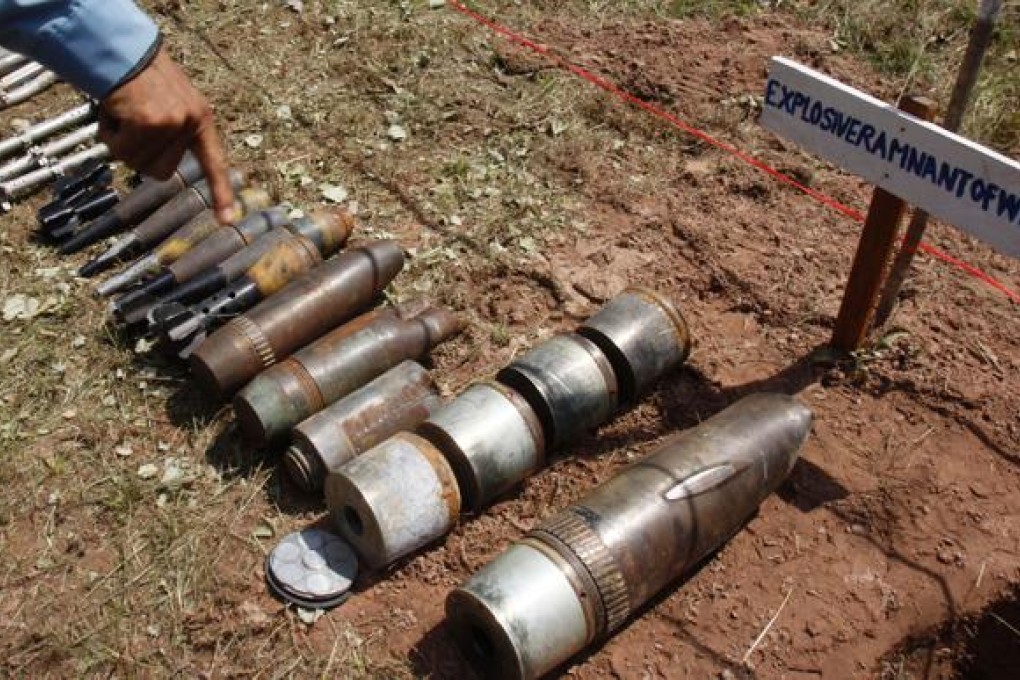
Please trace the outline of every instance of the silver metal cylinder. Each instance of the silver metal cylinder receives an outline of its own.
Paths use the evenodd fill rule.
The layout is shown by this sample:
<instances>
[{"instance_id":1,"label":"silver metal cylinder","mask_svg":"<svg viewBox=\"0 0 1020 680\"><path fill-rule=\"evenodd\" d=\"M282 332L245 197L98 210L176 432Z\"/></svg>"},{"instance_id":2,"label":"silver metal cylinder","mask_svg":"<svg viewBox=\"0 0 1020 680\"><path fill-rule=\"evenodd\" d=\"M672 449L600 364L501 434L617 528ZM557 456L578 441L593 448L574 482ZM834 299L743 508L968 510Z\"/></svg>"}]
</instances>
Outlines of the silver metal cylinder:
<instances>
[{"instance_id":1,"label":"silver metal cylinder","mask_svg":"<svg viewBox=\"0 0 1020 680\"><path fill-rule=\"evenodd\" d=\"M664 374L683 363L690 354L691 340L687 324L675 306L662 295L647 289L632 287L617 296L598 312L579 327L577 333L597 344L612 364L619 386L621 402L631 405L647 393Z\"/></svg>"},{"instance_id":2,"label":"silver metal cylinder","mask_svg":"<svg viewBox=\"0 0 1020 680\"><path fill-rule=\"evenodd\" d=\"M328 476L325 487L327 504L334 526L356 551L363 562L373 569L380 569L442 537L454 526L461 508L461 495L453 471L441 452L425 439L409 433L400 433L352 460Z\"/></svg>"},{"instance_id":3,"label":"silver metal cylinder","mask_svg":"<svg viewBox=\"0 0 1020 680\"><path fill-rule=\"evenodd\" d=\"M54 84L60 80L58 75L50 71L44 71L33 79L26 82L15 88L5 92L0 92L0 109L6 108L12 106L25 102Z\"/></svg>"},{"instance_id":4,"label":"silver metal cylinder","mask_svg":"<svg viewBox=\"0 0 1020 680\"><path fill-rule=\"evenodd\" d=\"M69 172L91 160L105 160L111 157L109 149L105 144L98 144L82 151L61 159L52 165L44 167L6 182L0 183L0 197L7 198L16 198L32 191L40 186Z\"/></svg>"},{"instance_id":5,"label":"silver metal cylinder","mask_svg":"<svg viewBox=\"0 0 1020 680\"><path fill-rule=\"evenodd\" d=\"M544 462L545 442L541 425L533 410L523 397L510 388L496 382L481 382L471 386L419 426L417 433L430 441L445 454L456 474L464 499L465 507L477 511L489 504L496 497L519 483L541 468Z\"/></svg>"},{"instance_id":6,"label":"silver metal cylinder","mask_svg":"<svg viewBox=\"0 0 1020 680\"><path fill-rule=\"evenodd\" d=\"M9 91L21 84L34 78L46 71L46 67L36 62L28 62L14 70L0 77L0 90Z\"/></svg>"},{"instance_id":7,"label":"silver metal cylinder","mask_svg":"<svg viewBox=\"0 0 1020 680\"><path fill-rule=\"evenodd\" d=\"M284 465L293 480L308 493L320 490L329 472L338 469L353 458L400 431L412 430L442 406L442 400L434 383L425 368L413 361L404 361L367 384L296 426L292 433L292 445L284 456Z\"/></svg>"},{"instance_id":8,"label":"silver metal cylinder","mask_svg":"<svg viewBox=\"0 0 1020 680\"><path fill-rule=\"evenodd\" d=\"M573 439L584 431L602 424L612 416L618 404L617 384L615 374L608 360L599 348L589 340L576 334L565 334L555 336L538 345L503 369L496 376L498 381L520 393L536 412L543 427L546 440L552 449Z\"/></svg>"},{"instance_id":9,"label":"silver metal cylinder","mask_svg":"<svg viewBox=\"0 0 1020 680\"><path fill-rule=\"evenodd\" d=\"M752 394L693 429L684 432L644 460L623 471L573 505L549 519L448 596L446 614L466 654L487 670L497 669L507 677L537 679L596 641L608 637L645 603L728 540L751 518L761 502L785 480L811 427L812 412L791 397L777 394Z\"/></svg>"},{"instance_id":10,"label":"silver metal cylinder","mask_svg":"<svg viewBox=\"0 0 1020 680\"><path fill-rule=\"evenodd\" d=\"M95 138L98 133L98 123L91 123L40 147L32 148L26 156L11 161L0 168L0 181L15 177L41 166L52 164L58 157Z\"/></svg>"},{"instance_id":11,"label":"silver metal cylinder","mask_svg":"<svg viewBox=\"0 0 1020 680\"><path fill-rule=\"evenodd\" d=\"M96 112L96 104L89 102L72 109L51 119L43 121L28 128L16 136L0 141L0 158L5 158L19 151L26 150L40 141L49 137L62 130L93 119Z\"/></svg>"}]
</instances>

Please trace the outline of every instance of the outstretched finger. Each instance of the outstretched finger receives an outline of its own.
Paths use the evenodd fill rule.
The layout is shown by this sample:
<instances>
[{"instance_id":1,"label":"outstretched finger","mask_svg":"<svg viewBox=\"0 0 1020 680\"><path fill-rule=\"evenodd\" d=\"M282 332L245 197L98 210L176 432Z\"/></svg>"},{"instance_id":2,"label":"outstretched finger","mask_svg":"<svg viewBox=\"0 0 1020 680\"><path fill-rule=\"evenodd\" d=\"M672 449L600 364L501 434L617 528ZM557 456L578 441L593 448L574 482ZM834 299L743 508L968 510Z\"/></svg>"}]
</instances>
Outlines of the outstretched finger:
<instances>
[{"instance_id":1,"label":"outstretched finger","mask_svg":"<svg viewBox=\"0 0 1020 680\"><path fill-rule=\"evenodd\" d=\"M228 174L228 166L225 149L210 116L210 118L201 124L193 139L191 150L201 166L211 191L213 202L213 208L219 221L225 224L232 223L236 218L233 207L234 203L233 189Z\"/></svg>"}]
</instances>

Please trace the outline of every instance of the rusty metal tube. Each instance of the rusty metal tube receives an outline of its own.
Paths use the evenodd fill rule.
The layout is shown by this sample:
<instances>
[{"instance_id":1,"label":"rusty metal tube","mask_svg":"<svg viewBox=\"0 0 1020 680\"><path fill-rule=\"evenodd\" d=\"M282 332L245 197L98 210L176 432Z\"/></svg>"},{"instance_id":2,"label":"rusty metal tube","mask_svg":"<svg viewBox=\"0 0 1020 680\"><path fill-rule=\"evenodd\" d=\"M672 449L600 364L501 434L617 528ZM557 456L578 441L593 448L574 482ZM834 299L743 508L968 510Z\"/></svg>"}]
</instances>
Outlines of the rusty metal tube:
<instances>
[{"instance_id":1,"label":"rusty metal tube","mask_svg":"<svg viewBox=\"0 0 1020 680\"><path fill-rule=\"evenodd\" d=\"M463 321L445 309L429 308L410 316L399 308L388 314L364 315L334 330L258 375L235 396L233 403L239 426L247 441L255 447L266 446L286 435L298 423L359 388L404 360L421 358L433 348L463 330Z\"/></svg>"},{"instance_id":2,"label":"rusty metal tube","mask_svg":"<svg viewBox=\"0 0 1020 680\"><path fill-rule=\"evenodd\" d=\"M455 524L461 508L461 496L454 474L444 456L427 440L411 433L399 433L333 471L326 478L325 493L332 524L350 544L362 561L372 569L380 569L447 533Z\"/></svg>"},{"instance_id":3,"label":"rusty metal tube","mask_svg":"<svg viewBox=\"0 0 1020 680\"><path fill-rule=\"evenodd\" d=\"M125 195L113 209L90 223L60 246L60 254L69 254L80 250L122 229L136 224L202 177L202 168L192 153L187 152L172 176L166 180L157 180L153 178L146 178L134 189Z\"/></svg>"},{"instance_id":4,"label":"rusty metal tube","mask_svg":"<svg viewBox=\"0 0 1020 680\"><path fill-rule=\"evenodd\" d=\"M147 247L154 245L211 206L211 191L206 180L200 180L175 196L142 221L100 256L83 266L79 271L81 276L89 277L103 271L122 259ZM244 183L244 176L236 170L231 170L229 174L234 191L238 191Z\"/></svg>"},{"instance_id":5,"label":"rusty metal tube","mask_svg":"<svg viewBox=\"0 0 1020 680\"><path fill-rule=\"evenodd\" d=\"M541 425L531 406L514 390L495 382L480 382L471 386L418 427L417 433L430 441L446 455L456 473L466 508L479 511L502 493L515 486L542 467L544 463L545 441Z\"/></svg>"},{"instance_id":6,"label":"rusty metal tube","mask_svg":"<svg viewBox=\"0 0 1020 680\"><path fill-rule=\"evenodd\" d=\"M412 430L441 407L442 401L430 374L418 363L409 360L401 363L335 403L297 425L292 432L292 444L284 456L284 465L293 481L306 492L313 493L321 490L327 475L355 457L398 432Z\"/></svg>"},{"instance_id":7,"label":"rusty metal tube","mask_svg":"<svg viewBox=\"0 0 1020 680\"><path fill-rule=\"evenodd\" d=\"M156 246L153 250L101 284L95 289L99 296L108 296L116 293L145 277L158 274L162 268L178 259L221 226L216 213L211 209L206 209L181 226ZM242 217L252 212L266 208L271 204L272 200L268 192L261 188L247 187L237 193L234 208L237 214Z\"/></svg>"},{"instance_id":8,"label":"rusty metal tube","mask_svg":"<svg viewBox=\"0 0 1020 680\"><path fill-rule=\"evenodd\" d=\"M381 240L345 252L321 265L242 315L237 317L208 337L190 357L192 371L201 384L212 392L224 396L230 395L256 375L352 317L383 290L403 267L404 253L397 241Z\"/></svg>"},{"instance_id":9,"label":"rusty metal tube","mask_svg":"<svg viewBox=\"0 0 1020 680\"><path fill-rule=\"evenodd\" d=\"M537 679L590 645L611 635L646 602L727 541L747 522L764 499L779 487L792 468L811 427L811 411L789 396L776 394L751 395L694 428L683 433L542 524L451 593L445 604L448 618L466 654L483 668L509 678Z\"/></svg>"},{"instance_id":10,"label":"rusty metal tube","mask_svg":"<svg viewBox=\"0 0 1020 680\"><path fill-rule=\"evenodd\" d=\"M618 381L621 403L632 404L649 391L662 376L686 361L691 349L691 339L687 324L672 302L654 291L637 287L629 288L613 299L601 310L578 328L577 333L595 343L609 359Z\"/></svg>"},{"instance_id":11,"label":"rusty metal tube","mask_svg":"<svg viewBox=\"0 0 1020 680\"><path fill-rule=\"evenodd\" d=\"M594 343L577 334L561 334L548 339L515 360L497 374L496 379L521 394L536 412L542 424L546 440L553 449L572 440L584 431L604 423L616 410L618 398L616 376L607 358Z\"/></svg>"}]
</instances>

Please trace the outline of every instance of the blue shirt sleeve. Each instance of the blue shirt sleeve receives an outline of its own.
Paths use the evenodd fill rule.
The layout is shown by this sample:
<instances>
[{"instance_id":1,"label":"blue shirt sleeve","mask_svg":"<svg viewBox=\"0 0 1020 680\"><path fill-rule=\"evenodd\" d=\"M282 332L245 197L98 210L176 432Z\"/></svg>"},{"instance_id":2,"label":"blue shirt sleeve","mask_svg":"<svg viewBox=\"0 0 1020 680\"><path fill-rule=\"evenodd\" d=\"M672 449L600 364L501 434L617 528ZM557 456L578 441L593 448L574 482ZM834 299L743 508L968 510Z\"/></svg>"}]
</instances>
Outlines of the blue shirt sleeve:
<instances>
[{"instance_id":1,"label":"blue shirt sleeve","mask_svg":"<svg viewBox=\"0 0 1020 680\"><path fill-rule=\"evenodd\" d=\"M102 99L147 61L159 44L159 29L151 18L129 0L0 0L0 45L34 59L96 99Z\"/></svg>"}]
</instances>

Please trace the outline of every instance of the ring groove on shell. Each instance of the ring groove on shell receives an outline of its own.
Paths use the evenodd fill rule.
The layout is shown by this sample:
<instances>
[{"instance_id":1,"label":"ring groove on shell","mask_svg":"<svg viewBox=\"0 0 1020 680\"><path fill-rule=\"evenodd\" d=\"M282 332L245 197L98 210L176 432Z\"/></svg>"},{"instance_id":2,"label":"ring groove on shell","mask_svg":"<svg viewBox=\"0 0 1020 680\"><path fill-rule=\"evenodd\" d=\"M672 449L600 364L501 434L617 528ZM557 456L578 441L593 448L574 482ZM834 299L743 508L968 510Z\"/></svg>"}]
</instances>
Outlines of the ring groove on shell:
<instances>
[{"instance_id":1,"label":"ring groove on shell","mask_svg":"<svg viewBox=\"0 0 1020 680\"><path fill-rule=\"evenodd\" d=\"M235 318L232 322L235 326L245 337L248 341L262 365L262 368L268 368L276 363L276 359L275 354L271 345L260 328L246 316L242 315Z\"/></svg>"},{"instance_id":2,"label":"ring groove on shell","mask_svg":"<svg viewBox=\"0 0 1020 680\"><path fill-rule=\"evenodd\" d=\"M318 385L306 368L300 361L290 358L283 362L283 365L287 366L295 378L301 385L303 391L309 399L310 404L316 413L320 411L325 407L325 401L321 391Z\"/></svg>"},{"instance_id":3,"label":"ring groove on shell","mask_svg":"<svg viewBox=\"0 0 1020 680\"><path fill-rule=\"evenodd\" d=\"M613 556L595 531L585 519L580 508L575 506L567 509L544 523L529 535L542 540L552 537L564 548L570 551L585 568L595 585L602 604L604 620L600 621L599 635L607 635L622 625L630 613L630 598L626 582Z\"/></svg>"}]
</instances>

